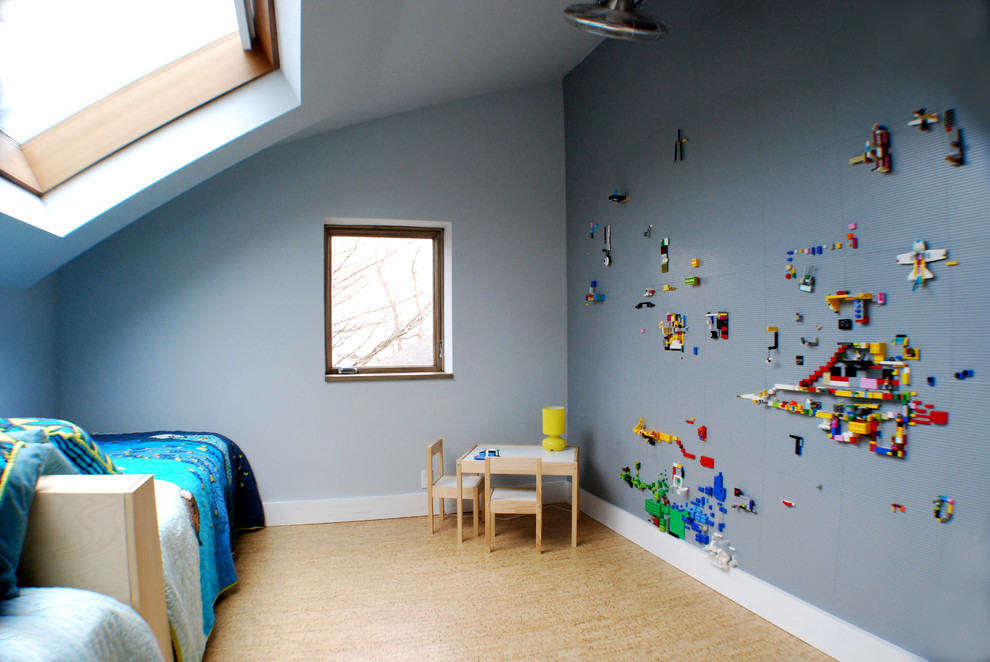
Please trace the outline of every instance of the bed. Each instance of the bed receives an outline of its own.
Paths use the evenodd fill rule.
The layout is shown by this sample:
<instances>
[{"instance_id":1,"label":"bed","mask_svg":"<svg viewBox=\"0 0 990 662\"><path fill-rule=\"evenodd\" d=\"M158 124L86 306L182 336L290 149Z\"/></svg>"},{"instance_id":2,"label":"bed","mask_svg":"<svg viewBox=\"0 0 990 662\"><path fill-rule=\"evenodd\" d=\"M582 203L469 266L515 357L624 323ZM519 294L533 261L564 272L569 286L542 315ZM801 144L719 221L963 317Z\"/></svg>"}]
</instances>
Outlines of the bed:
<instances>
[{"instance_id":1,"label":"bed","mask_svg":"<svg viewBox=\"0 0 990 662\"><path fill-rule=\"evenodd\" d=\"M65 586L93 590L123 603L116 613L106 612L103 597L93 597L91 602L105 612L114 634L108 636L106 624L93 627L98 636L91 650L110 642L127 642L120 629L134 633L147 646L149 632L155 645L140 656L131 645L127 652L93 659L151 660L175 658L183 662L201 660L212 627L214 601L237 580L232 557L234 535L264 526L264 515L250 463L234 442L219 434L177 431L91 435L71 423L46 419L0 419L0 451L19 445L22 460L46 446L86 476L40 469L25 528L16 579L22 595L0 603L0 651L24 649L32 640L45 642L43 635L24 636L31 628L15 627L14 612L37 613L48 599L55 617L65 611L65 605L86 600L42 587ZM11 506L10 494L0 493L0 515ZM138 614L137 623L120 616L129 610ZM35 625L49 619L34 616ZM82 635L72 633L73 646ZM17 659L38 659L25 654ZM52 629L62 629L53 619Z\"/></svg>"}]
</instances>

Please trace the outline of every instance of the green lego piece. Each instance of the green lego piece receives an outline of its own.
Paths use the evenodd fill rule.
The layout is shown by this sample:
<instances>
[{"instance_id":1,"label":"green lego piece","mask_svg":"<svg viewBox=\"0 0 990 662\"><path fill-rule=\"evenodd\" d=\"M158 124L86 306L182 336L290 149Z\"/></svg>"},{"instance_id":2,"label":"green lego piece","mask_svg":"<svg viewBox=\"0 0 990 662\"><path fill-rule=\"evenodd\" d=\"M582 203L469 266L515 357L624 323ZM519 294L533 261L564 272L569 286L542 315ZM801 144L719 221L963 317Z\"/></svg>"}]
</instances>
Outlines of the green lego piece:
<instances>
[{"instance_id":1,"label":"green lego piece","mask_svg":"<svg viewBox=\"0 0 990 662\"><path fill-rule=\"evenodd\" d=\"M652 483L645 483L640 477L640 473L641 463L637 461L632 465L635 469L635 476L633 476L629 467L625 467L621 470L619 475L630 487L641 490L651 490L656 501L661 501L665 498L666 494L669 489L669 483L666 476L666 469L663 473L657 480Z\"/></svg>"},{"instance_id":2,"label":"green lego piece","mask_svg":"<svg viewBox=\"0 0 990 662\"><path fill-rule=\"evenodd\" d=\"M669 518L669 532L680 539L684 539L685 533L685 525L682 512L676 510L670 509Z\"/></svg>"}]
</instances>

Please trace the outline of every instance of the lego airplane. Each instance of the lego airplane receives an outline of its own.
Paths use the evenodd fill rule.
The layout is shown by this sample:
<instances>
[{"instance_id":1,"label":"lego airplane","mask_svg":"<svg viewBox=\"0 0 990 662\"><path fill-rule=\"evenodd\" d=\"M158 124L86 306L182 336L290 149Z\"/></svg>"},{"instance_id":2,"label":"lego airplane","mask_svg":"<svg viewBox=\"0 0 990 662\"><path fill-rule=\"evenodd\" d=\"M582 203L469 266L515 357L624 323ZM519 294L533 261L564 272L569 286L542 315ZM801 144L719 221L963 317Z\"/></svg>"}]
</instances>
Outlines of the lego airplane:
<instances>
[{"instance_id":1,"label":"lego airplane","mask_svg":"<svg viewBox=\"0 0 990 662\"><path fill-rule=\"evenodd\" d=\"M927 268L926 263L947 259L947 249L927 249L925 241L918 240L914 242L912 251L898 255L896 259L898 264L910 264L914 266L906 279L914 281L913 290L924 285L924 280L934 278L934 274Z\"/></svg>"},{"instance_id":2,"label":"lego airplane","mask_svg":"<svg viewBox=\"0 0 990 662\"><path fill-rule=\"evenodd\" d=\"M908 122L908 126L918 126L923 131L927 131L930 125L939 123L940 119L939 115L936 113L926 113L924 108L914 111L914 119Z\"/></svg>"}]
</instances>

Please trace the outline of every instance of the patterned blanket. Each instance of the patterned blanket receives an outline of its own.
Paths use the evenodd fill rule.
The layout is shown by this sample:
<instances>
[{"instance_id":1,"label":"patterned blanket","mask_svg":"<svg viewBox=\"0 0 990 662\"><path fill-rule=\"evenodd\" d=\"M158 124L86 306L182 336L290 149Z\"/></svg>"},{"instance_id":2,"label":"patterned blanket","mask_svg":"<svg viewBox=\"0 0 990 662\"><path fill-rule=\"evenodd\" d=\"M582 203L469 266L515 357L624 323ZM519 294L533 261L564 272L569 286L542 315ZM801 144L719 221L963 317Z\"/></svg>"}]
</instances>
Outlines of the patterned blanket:
<instances>
[{"instance_id":1,"label":"patterned blanket","mask_svg":"<svg viewBox=\"0 0 990 662\"><path fill-rule=\"evenodd\" d=\"M198 536L200 545L200 569L204 634L208 636L214 626L213 604L221 593L237 581L231 552L236 532L264 527L264 513L253 472L247 459L234 442L224 436L212 433L168 431L137 433L91 435L101 449L122 473L154 474L156 479L171 482L190 494L199 514Z\"/></svg>"}]
</instances>

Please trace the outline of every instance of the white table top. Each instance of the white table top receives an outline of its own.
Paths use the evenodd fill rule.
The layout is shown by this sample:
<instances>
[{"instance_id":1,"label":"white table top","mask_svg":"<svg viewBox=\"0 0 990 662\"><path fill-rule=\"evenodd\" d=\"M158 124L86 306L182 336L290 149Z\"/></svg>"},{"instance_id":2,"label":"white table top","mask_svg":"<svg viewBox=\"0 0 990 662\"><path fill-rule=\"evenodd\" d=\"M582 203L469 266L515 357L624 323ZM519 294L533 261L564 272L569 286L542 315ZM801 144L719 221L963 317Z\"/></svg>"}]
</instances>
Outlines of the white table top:
<instances>
[{"instance_id":1,"label":"white table top","mask_svg":"<svg viewBox=\"0 0 990 662\"><path fill-rule=\"evenodd\" d=\"M524 458L540 457L545 465L566 464L571 465L576 464L578 457L578 447L568 446L560 451L546 451L541 444L523 444L521 445L476 445L460 459L466 465L471 465L475 463L483 464L483 460L475 458L483 450L494 448L499 449L501 457Z\"/></svg>"}]
</instances>

